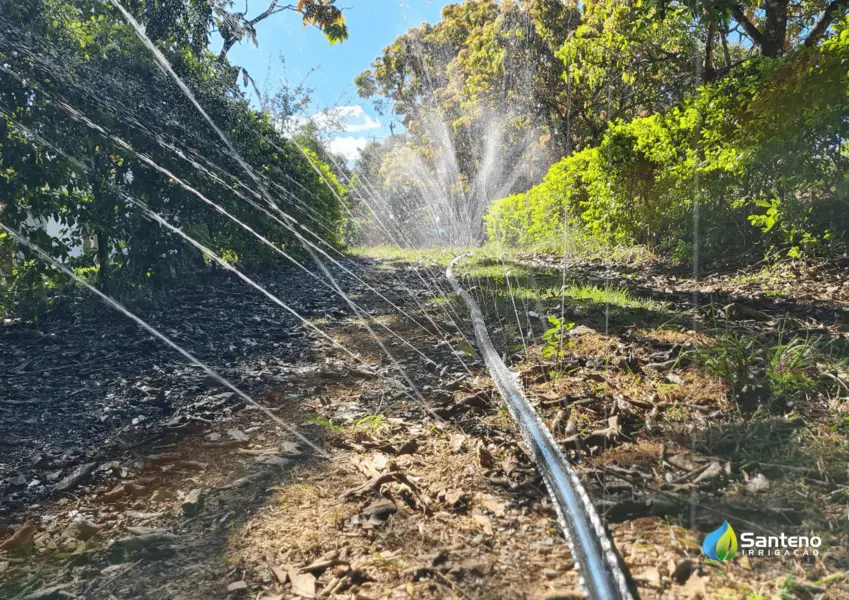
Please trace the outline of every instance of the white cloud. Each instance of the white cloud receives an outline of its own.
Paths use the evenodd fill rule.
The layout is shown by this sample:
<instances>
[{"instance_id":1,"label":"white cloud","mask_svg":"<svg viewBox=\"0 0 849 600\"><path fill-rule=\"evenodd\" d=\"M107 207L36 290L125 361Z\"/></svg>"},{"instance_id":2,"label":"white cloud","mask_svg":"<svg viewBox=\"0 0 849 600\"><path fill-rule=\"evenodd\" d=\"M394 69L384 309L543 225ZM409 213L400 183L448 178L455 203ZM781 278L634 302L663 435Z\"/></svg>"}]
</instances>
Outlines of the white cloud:
<instances>
[{"instance_id":1,"label":"white cloud","mask_svg":"<svg viewBox=\"0 0 849 600\"><path fill-rule=\"evenodd\" d=\"M368 115L360 105L349 105L326 109L309 117L300 115L290 117L283 122L277 122L277 128L283 135L288 137L297 133L302 127L310 122L316 125L321 134L355 133L382 128L382 123Z\"/></svg>"},{"instance_id":2,"label":"white cloud","mask_svg":"<svg viewBox=\"0 0 849 600\"><path fill-rule=\"evenodd\" d=\"M328 109L313 116L312 119L321 129L349 133L355 133L375 129L379 129L381 125L380 121L374 119L364 111L361 105L349 105Z\"/></svg>"},{"instance_id":3,"label":"white cloud","mask_svg":"<svg viewBox=\"0 0 849 600\"><path fill-rule=\"evenodd\" d=\"M348 162L358 158L362 149L367 145L367 138L363 136L357 137L337 137L331 140L328 145L331 152L343 156Z\"/></svg>"}]
</instances>

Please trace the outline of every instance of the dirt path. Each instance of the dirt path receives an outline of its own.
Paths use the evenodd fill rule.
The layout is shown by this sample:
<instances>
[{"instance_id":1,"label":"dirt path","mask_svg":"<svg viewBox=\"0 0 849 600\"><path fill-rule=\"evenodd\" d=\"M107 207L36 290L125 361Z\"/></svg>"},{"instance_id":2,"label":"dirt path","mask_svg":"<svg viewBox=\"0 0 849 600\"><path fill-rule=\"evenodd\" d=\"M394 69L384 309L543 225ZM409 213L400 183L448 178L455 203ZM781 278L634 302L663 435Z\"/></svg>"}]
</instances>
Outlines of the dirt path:
<instances>
[{"instance_id":1,"label":"dirt path","mask_svg":"<svg viewBox=\"0 0 849 600\"><path fill-rule=\"evenodd\" d=\"M376 376L338 351L292 327L283 337L262 303L247 304L228 287L204 304L197 312L222 311L209 325L233 333L213 337L209 361L236 339L235 358L221 362L263 402L329 454L325 460L249 406L242 406L163 357L145 356L162 369L158 386L180 391L171 413L152 416L147 440L130 420L123 433L136 447L103 445L114 432L77 440L97 458L82 453L76 465L97 464L67 491L28 495L13 487L18 503L7 507L8 539L33 542L0 556L5 595L39 598L537 598L575 597L578 579L542 485L478 361L448 322L458 316L403 263L371 264L370 273L400 290L395 299L430 331L410 322L367 290L346 282L355 299L400 337L378 328L379 337L421 392L418 399L357 318L339 309L341 302L285 277L287 299L298 298L333 336L358 353ZM711 333L690 331L694 314L685 313L686 324L670 323L662 304L630 304L602 310L593 299L571 301L567 317L575 321L564 355L544 358L543 324L529 326L530 355L511 357L531 397L573 460L603 511L642 598L845 597L846 529L837 523L844 506L846 439L811 389L809 402L794 413L741 415L736 397L688 353L695 343L715 343ZM815 532L824 540L819 556L737 559L721 564L704 560L700 541L725 518L739 530ZM487 310L495 333L515 343L503 280L469 279ZM634 297L683 298L690 291L667 274L645 272L629 280ZM102 405L149 406L134 397L109 395L116 389L138 389L123 370L126 384L103 386ZM837 336L846 332L844 322L796 310L796 319ZM552 314L561 302L537 293L523 310ZM832 292L816 310L845 311L845 302ZM718 280L716 289L746 308L748 300ZM739 318L737 325L757 331L769 327L763 320ZM588 281L599 276L593 265L582 265L573 274ZM198 321L162 311L190 333ZM819 438L833 447L816 460L811 455ZM24 364L31 356L22 340L15 358ZM544 263L535 274L538 289L547 285ZM92 348L95 358L117 346L111 342ZM27 478L41 473L16 457ZM73 462L62 470L62 479L75 471ZM768 304L752 309L777 314ZM160 394L153 385L141 398Z\"/></svg>"}]
</instances>

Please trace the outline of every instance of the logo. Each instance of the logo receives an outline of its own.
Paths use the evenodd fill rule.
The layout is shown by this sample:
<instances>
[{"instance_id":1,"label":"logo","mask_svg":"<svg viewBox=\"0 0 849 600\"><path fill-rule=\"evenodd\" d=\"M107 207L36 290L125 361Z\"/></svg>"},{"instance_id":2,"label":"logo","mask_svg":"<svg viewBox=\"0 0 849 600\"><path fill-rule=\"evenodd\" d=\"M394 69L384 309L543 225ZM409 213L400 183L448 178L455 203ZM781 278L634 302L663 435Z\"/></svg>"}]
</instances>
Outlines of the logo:
<instances>
[{"instance_id":1,"label":"logo","mask_svg":"<svg viewBox=\"0 0 849 600\"><path fill-rule=\"evenodd\" d=\"M818 556L822 540L819 536L789 536L782 532L778 535L758 535L751 532L743 532L740 536L739 548L744 556L755 557ZM703 552L707 558L718 561L727 561L733 558L738 552L738 541L736 533L726 520L718 529L707 535L702 544Z\"/></svg>"},{"instance_id":2,"label":"logo","mask_svg":"<svg viewBox=\"0 0 849 600\"><path fill-rule=\"evenodd\" d=\"M707 558L714 560L723 561L730 560L737 553L738 547L737 536L732 528L726 520L718 529L707 535L702 545L703 552Z\"/></svg>"}]
</instances>

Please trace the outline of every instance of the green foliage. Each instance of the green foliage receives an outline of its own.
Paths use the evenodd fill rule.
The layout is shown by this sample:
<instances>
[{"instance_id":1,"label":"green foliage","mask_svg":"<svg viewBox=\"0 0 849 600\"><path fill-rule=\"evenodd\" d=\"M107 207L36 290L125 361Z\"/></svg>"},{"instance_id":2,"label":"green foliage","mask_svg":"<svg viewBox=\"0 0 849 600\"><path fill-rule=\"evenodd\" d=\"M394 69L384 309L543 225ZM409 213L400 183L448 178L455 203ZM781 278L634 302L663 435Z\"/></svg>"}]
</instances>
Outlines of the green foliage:
<instances>
[{"instance_id":1,"label":"green foliage","mask_svg":"<svg viewBox=\"0 0 849 600\"><path fill-rule=\"evenodd\" d=\"M747 384L767 387L774 397L793 398L822 385L821 372L838 371L846 367L846 345L840 341L828 341L806 337L796 337L786 340L780 334L777 340L763 340L752 336L720 331L710 345L700 345L694 349L693 356L705 372L721 379L728 384L733 394L737 393Z\"/></svg>"},{"instance_id":2,"label":"green foliage","mask_svg":"<svg viewBox=\"0 0 849 600\"><path fill-rule=\"evenodd\" d=\"M360 430L369 430L378 431L383 429L386 425L385 418L381 415L368 415L359 419L353 424L353 428L355 431Z\"/></svg>"},{"instance_id":3,"label":"green foliage","mask_svg":"<svg viewBox=\"0 0 849 600\"><path fill-rule=\"evenodd\" d=\"M255 186L186 97L160 69L120 13L108 3L91 0L0 0L0 11L13 13L13 20L3 19L0 49L0 221L22 231L33 243L85 274L104 289L112 292L159 286L211 266L196 250L151 220L131 200L142 203L232 263L267 264L280 258L244 229L197 197L201 193L274 243L298 255L299 242L270 217L253 206ZM279 132L275 122L291 115L259 113L250 107L226 60L207 51L208 35L215 25L221 26L226 4L194 0L176 3L137 3L127 5L215 123L220 124L248 165L260 176L281 211L338 244L343 210L323 180L325 175L341 196L344 191L316 152L310 154L320 165L318 174L299 149ZM26 315L44 308L55 294L48 283L64 281L40 261L32 261L29 252L0 239L0 266L3 270L3 311ZM332 2L314 0L300 3L298 10L313 26L344 25Z\"/></svg>"},{"instance_id":4,"label":"green foliage","mask_svg":"<svg viewBox=\"0 0 849 600\"><path fill-rule=\"evenodd\" d=\"M552 326L542 334L543 345L542 350L542 357L547 359L555 356L559 357L562 353L562 334L574 327L576 323L563 323L563 321L555 316L548 316L548 321Z\"/></svg>"},{"instance_id":5,"label":"green foliage","mask_svg":"<svg viewBox=\"0 0 849 600\"><path fill-rule=\"evenodd\" d=\"M597 144L609 122L619 119L629 121L635 117L652 113L684 101L696 84L692 58L697 50L697 38L692 35L693 20L685 12L679 12L676 18L659 19L656 8L637 2L623 2L619 0L591 0L585 3L580 22L573 35L566 38L556 55L565 66L564 79L569 82L571 94L577 101L573 109L573 135L578 148Z\"/></svg>"},{"instance_id":6,"label":"green foliage","mask_svg":"<svg viewBox=\"0 0 849 600\"><path fill-rule=\"evenodd\" d=\"M791 257L840 247L849 241L849 93L849 74L844 66L849 58L849 19L838 24L836 33L816 49L804 49L779 59L760 59L701 89L699 94L684 104L650 116L609 123L597 146L574 153L553 166L541 183L525 193L506 197L493 204L486 218L489 238L517 247L557 246L553 241L571 227L578 227L591 236L610 241L638 243L673 253L680 259L691 258L695 209L699 208L700 252L708 257L726 254L728 248L781 247Z\"/></svg>"},{"instance_id":7,"label":"green foliage","mask_svg":"<svg viewBox=\"0 0 849 600\"><path fill-rule=\"evenodd\" d=\"M566 119L567 92L562 82L564 66L555 56L560 44L579 22L578 10L559 0L471 0L446 6L442 12L442 20L436 25L424 24L401 35L354 81L362 98L376 98L375 105L381 112L398 114L404 123L408 143L401 147L395 142L390 142L402 165L404 153L434 159L449 146L461 178L467 182L473 180L481 164L482 144L498 143L502 157L511 151L522 165L518 170L514 189L526 188L541 175L554 156L563 155L568 147ZM450 144L444 144L443 136L449 138Z\"/></svg>"}]
</instances>

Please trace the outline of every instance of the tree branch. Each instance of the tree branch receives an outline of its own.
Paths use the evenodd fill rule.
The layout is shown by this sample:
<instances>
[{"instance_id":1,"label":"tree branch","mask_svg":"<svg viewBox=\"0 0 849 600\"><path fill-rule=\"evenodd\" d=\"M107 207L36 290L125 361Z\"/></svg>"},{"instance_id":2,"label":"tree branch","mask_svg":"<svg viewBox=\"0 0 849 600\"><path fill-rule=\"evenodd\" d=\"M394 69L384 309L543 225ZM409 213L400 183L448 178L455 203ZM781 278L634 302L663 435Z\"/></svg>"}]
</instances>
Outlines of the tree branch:
<instances>
[{"instance_id":1,"label":"tree branch","mask_svg":"<svg viewBox=\"0 0 849 600\"><path fill-rule=\"evenodd\" d=\"M743 28L746 33L753 41L757 45L762 48L767 42L767 40L763 33L751 22L745 14L742 7L738 3L732 7L732 14L734 18Z\"/></svg>"},{"instance_id":2,"label":"tree branch","mask_svg":"<svg viewBox=\"0 0 849 600\"><path fill-rule=\"evenodd\" d=\"M837 15L838 11L849 6L849 0L833 0L828 6L818 21L813 28L804 42L804 47L813 47L825 33Z\"/></svg>"},{"instance_id":3,"label":"tree branch","mask_svg":"<svg viewBox=\"0 0 849 600\"><path fill-rule=\"evenodd\" d=\"M722 45L724 61L725 61L725 66L729 66L731 63L731 58L727 40L728 32L727 27L723 26L723 28L721 31L721 37L720 37Z\"/></svg>"},{"instance_id":4,"label":"tree branch","mask_svg":"<svg viewBox=\"0 0 849 600\"><path fill-rule=\"evenodd\" d=\"M716 76L716 72L713 55L714 51L714 40L716 32L715 22L711 21L708 26L707 37L705 48L705 55L703 68L704 70L704 78L705 82L709 83L715 80Z\"/></svg>"},{"instance_id":5,"label":"tree branch","mask_svg":"<svg viewBox=\"0 0 849 600\"><path fill-rule=\"evenodd\" d=\"M277 6L279 0L273 0L267 10L262 13L255 18L249 21L250 25L255 25L259 22L265 19L274 14L281 12L285 10L290 10L295 11L298 9L292 5L283 6L278 9Z\"/></svg>"},{"instance_id":6,"label":"tree branch","mask_svg":"<svg viewBox=\"0 0 849 600\"><path fill-rule=\"evenodd\" d=\"M279 0L273 0L266 10L256 17L250 20L245 20L242 14L243 22L252 27L267 18L282 11L287 10L297 11L297 7L293 5L289 5L278 7ZM232 36L226 39L217 59L219 63L223 63L229 51L239 40ZM247 3L246 10L247 12Z\"/></svg>"}]
</instances>

